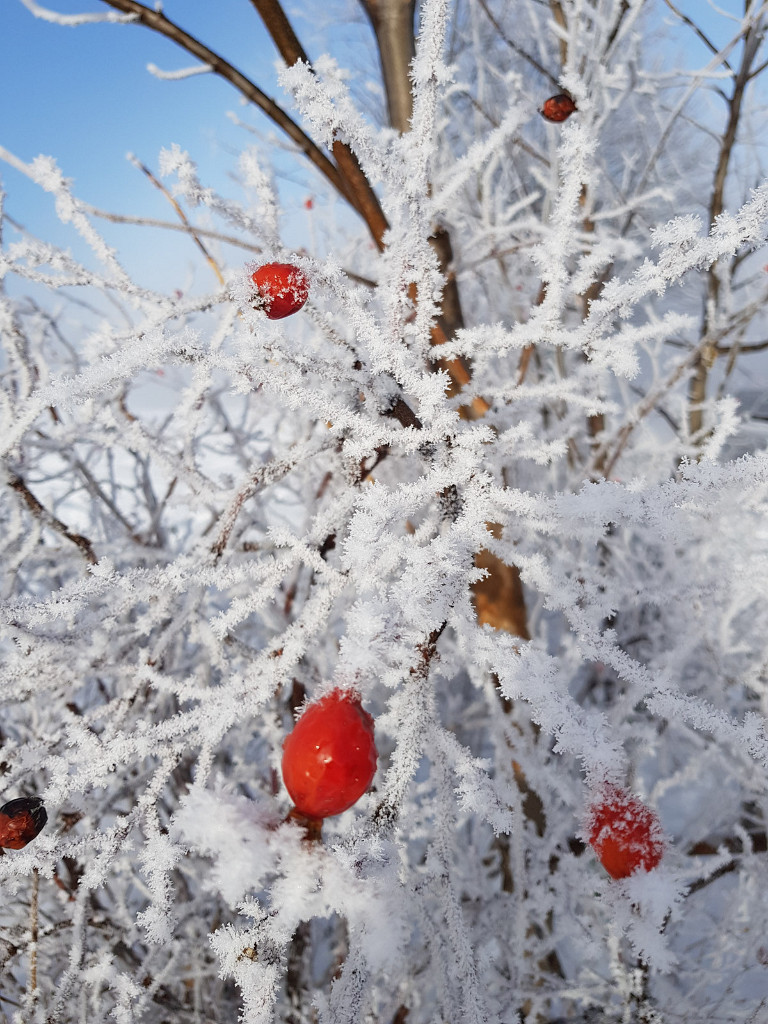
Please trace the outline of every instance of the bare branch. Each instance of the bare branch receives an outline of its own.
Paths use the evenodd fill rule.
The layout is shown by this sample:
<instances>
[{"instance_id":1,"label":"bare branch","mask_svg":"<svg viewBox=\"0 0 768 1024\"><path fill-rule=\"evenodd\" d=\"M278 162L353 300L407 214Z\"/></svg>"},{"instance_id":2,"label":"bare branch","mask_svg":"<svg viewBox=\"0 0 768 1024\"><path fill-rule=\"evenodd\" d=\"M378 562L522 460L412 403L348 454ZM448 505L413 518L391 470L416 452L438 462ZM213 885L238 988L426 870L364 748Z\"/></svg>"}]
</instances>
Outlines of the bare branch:
<instances>
[{"instance_id":1,"label":"bare branch","mask_svg":"<svg viewBox=\"0 0 768 1024\"><path fill-rule=\"evenodd\" d=\"M283 59L290 68L298 61L310 65L311 61L300 42L281 5L277 0L251 0L252 5L256 8Z\"/></svg>"},{"instance_id":2,"label":"bare branch","mask_svg":"<svg viewBox=\"0 0 768 1024\"><path fill-rule=\"evenodd\" d=\"M34 517L40 521L43 525L52 529L77 546L90 564L96 564L98 560L94 553L91 541L83 535L72 532L63 522L45 508L30 490L22 478L18 475L11 472L9 476L10 485L22 498Z\"/></svg>"},{"instance_id":3,"label":"bare branch","mask_svg":"<svg viewBox=\"0 0 768 1024\"><path fill-rule=\"evenodd\" d=\"M184 211L178 202L149 169L135 157L131 156L130 160L138 169L142 171L157 189L162 193L172 206L191 236L214 273L221 286L225 287L225 280L221 271L215 260L206 248L195 229L190 223Z\"/></svg>"},{"instance_id":4,"label":"bare branch","mask_svg":"<svg viewBox=\"0 0 768 1024\"><path fill-rule=\"evenodd\" d=\"M478 0L479 4L505 44L516 53L523 58L541 74L548 79L551 84L556 88L561 88L558 79L550 72L535 58L507 36L490 10L485 0Z\"/></svg>"},{"instance_id":5,"label":"bare branch","mask_svg":"<svg viewBox=\"0 0 768 1024\"><path fill-rule=\"evenodd\" d=\"M741 64L734 83L733 93L730 98L727 124L722 138L714 180L714 184L709 209L710 223L714 223L715 218L723 211L723 197L726 179L740 118L745 90L749 80L751 67L763 38L763 27L758 23L752 25L746 33Z\"/></svg>"},{"instance_id":6,"label":"bare branch","mask_svg":"<svg viewBox=\"0 0 768 1024\"><path fill-rule=\"evenodd\" d=\"M353 152L348 145L337 139L332 143L332 151L346 188L340 189L365 220L373 239L380 251L384 248L383 237L389 226L378 199ZM278 0L250 0L260 15L278 50L288 66L292 66L299 61L311 66L309 59Z\"/></svg>"},{"instance_id":7,"label":"bare branch","mask_svg":"<svg viewBox=\"0 0 768 1024\"><path fill-rule=\"evenodd\" d=\"M682 12L669 0L664 0L665 4L677 17L691 28L702 42L707 46L713 54L718 55L720 52L718 48L705 34L698 25L693 22L687 15ZM734 71L726 58L722 57L722 64L730 71Z\"/></svg>"},{"instance_id":8,"label":"bare branch","mask_svg":"<svg viewBox=\"0 0 768 1024\"><path fill-rule=\"evenodd\" d=\"M741 110L750 75L750 71L764 36L764 27L761 19L755 19L749 25L746 31L739 69L734 81L733 91L729 100L727 121L720 145L709 205L709 221L712 225L724 210L724 192L741 116ZM689 431L692 436L700 435L703 424L703 406L706 396L711 361L717 353L713 351L709 359L707 349L702 351L696 363L689 387ZM722 283L715 264L708 271L707 279L708 299L702 332L705 338L711 333L711 313L718 308Z\"/></svg>"},{"instance_id":9,"label":"bare branch","mask_svg":"<svg viewBox=\"0 0 768 1024\"><path fill-rule=\"evenodd\" d=\"M747 355L752 353L764 351L768 348L768 339L763 341L747 345L738 345L722 347L718 346L716 351L718 356L730 354L733 351L737 351L738 353Z\"/></svg>"},{"instance_id":10,"label":"bare branch","mask_svg":"<svg viewBox=\"0 0 768 1024\"><path fill-rule=\"evenodd\" d=\"M610 442L601 445L594 458L591 474L592 478L602 476L608 480L631 435L644 418L655 408L660 400L684 375L701 357L706 350L712 347L712 340L706 336L673 370L662 384L651 392L628 417L616 436L612 452L610 448Z\"/></svg>"},{"instance_id":11,"label":"bare branch","mask_svg":"<svg viewBox=\"0 0 768 1024\"><path fill-rule=\"evenodd\" d=\"M83 204L83 208L91 215L115 223L158 228L194 235L232 245L254 253L259 253L263 251L261 247L234 236L212 230L194 226L186 222L179 224L154 218L118 214L102 210L89 204Z\"/></svg>"},{"instance_id":12,"label":"bare branch","mask_svg":"<svg viewBox=\"0 0 768 1024\"><path fill-rule=\"evenodd\" d=\"M34 868L32 874L32 888L30 901L28 958L29 964L25 1007L28 1017L33 1016L35 1007L39 1000L38 977L38 951L39 929L39 868Z\"/></svg>"},{"instance_id":13,"label":"bare branch","mask_svg":"<svg viewBox=\"0 0 768 1024\"><path fill-rule=\"evenodd\" d=\"M133 0L101 0L106 4L134 16L132 23L143 25L165 36L210 67L213 72L232 84L240 93L257 106L284 131L305 155L343 196L357 209L357 205L338 169L322 151L288 115L254 83L232 65L169 19L160 11L149 8Z\"/></svg>"},{"instance_id":14,"label":"bare branch","mask_svg":"<svg viewBox=\"0 0 768 1024\"><path fill-rule=\"evenodd\" d=\"M413 99L409 74L411 62L415 55L415 35L414 30L415 0L359 0L370 21L377 41L387 100L390 125L401 133L408 132L413 111Z\"/></svg>"},{"instance_id":15,"label":"bare branch","mask_svg":"<svg viewBox=\"0 0 768 1024\"><path fill-rule=\"evenodd\" d=\"M154 218L124 215L102 210L89 204L83 204L84 210L91 215L114 223L156 228L174 231L227 244L255 254L262 254L263 248L235 236L189 224L188 222L179 224ZM374 288L378 286L376 281L345 268L344 273L350 280L369 288ZM6 214L5 218L21 231L21 226L16 224Z\"/></svg>"}]
</instances>

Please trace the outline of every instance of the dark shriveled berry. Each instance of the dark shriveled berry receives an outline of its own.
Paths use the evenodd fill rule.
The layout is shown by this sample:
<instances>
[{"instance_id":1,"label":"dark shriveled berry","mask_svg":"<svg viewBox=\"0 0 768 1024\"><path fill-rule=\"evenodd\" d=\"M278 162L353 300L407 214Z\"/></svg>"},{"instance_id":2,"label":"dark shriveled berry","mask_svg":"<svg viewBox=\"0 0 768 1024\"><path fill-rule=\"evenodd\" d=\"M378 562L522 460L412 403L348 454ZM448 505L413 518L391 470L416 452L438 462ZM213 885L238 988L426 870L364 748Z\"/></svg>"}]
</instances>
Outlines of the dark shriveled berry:
<instances>
[{"instance_id":1,"label":"dark shriveled berry","mask_svg":"<svg viewBox=\"0 0 768 1024\"><path fill-rule=\"evenodd\" d=\"M541 115L546 119L552 122L561 122L565 120L578 109L573 99L568 94L558 94L547 99L542 106L540 110Z\"/></svg>"},{"instance_id":2,"label":"dark shriveled berry","mask_svg":"<svg viewBox=\"0 0 768 1024\"><path fill-rule=\"evenodd\" d=\"M0 807L0 847L17 850L23 848L40 833L47 821L47 815L41 799L36 797L25 797L12 800Z\"/></svg>"}]
</instances>

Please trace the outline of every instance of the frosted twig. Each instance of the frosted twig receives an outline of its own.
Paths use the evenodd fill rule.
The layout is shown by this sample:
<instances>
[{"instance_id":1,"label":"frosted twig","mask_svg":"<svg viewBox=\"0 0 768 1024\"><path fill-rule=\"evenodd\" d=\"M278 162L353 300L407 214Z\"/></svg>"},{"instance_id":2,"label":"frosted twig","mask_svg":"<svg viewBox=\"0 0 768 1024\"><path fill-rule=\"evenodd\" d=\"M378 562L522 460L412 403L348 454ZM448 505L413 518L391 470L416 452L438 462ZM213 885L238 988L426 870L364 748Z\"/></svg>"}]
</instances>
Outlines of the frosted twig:
<instances>
[{"instance_id":1,"label":"frosted twig","mask_svg":"<svg viewBox=\"0 0 768 1024\"><path fill-rule=\"evenodd\" d=\"M173 71L166 71L162 70L152 62L147 65L147 71L155 77L161 80L170 81L178 81L196 76L201 74L212 73L214 69L211 65L205 64L198 65Z\"/></svg>"},{"instance_id":2,"label":"frosted twig","mask_svg":"<svg viewBox=\"0 0 768 1024\"><path fill-rule=\"evenodd\" d=\"M137 168L143 172L152 183L165 197L172 206L190 235L193 239L216 276L221 286L225 287L225 280L217 262L208 251L195 228L190 223L179 203L148 168L131 153L128 158Z\"/></svg>"},{"instance_id":3,"label":"frosted twig","mask_svg":"<svg viewBox=\"0 0 768 1024\"><path fill-rule=\"evenodd\" d=\"M130 13L122 15L111 12L100 14L94 13L72 14L63 14L46 8L32 0L20 0L24 5L36 18L67 27L75 27L80 25L106 22L118 24L127 24L136 20L136 16Z\"/></svg>"}]
</instances>

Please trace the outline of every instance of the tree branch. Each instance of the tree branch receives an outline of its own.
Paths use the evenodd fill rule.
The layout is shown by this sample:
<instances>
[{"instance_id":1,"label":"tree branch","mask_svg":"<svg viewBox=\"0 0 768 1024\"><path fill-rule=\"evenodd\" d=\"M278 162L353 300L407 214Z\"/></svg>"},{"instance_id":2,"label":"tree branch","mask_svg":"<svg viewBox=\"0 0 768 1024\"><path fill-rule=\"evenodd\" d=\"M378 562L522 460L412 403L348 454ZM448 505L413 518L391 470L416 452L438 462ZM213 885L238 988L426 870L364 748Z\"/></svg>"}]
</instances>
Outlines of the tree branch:
<instances>
[{"instance_id":1,"label":"tree branch","mask_svg":"<svg viewBox=\"0 0 768 1024\"><path fill-rule=\"evenodd\" d=\"M81 534L74 533L59 519L45 508L30 490L22 478L14 473L9 473L10 486L21 496L35 518L77 546L90 564L96 564L97 560L90 540Z\"/></svg>"},{"instance_id":2,"label":"tree branch","mask_svg":"<svg viewBox=\"0 0 768 1024\"><path fill-rule=\"evenodd\" d=\"M345 194L365 220L373 239L380 251L384 248L383 237L389 226L378 199L355 155L348 145L335 139L332 145L333 156L346 184ZM310 61L283 9L278 0L251 0L287 66L292 66L299 61L311 66Z\"/></svg>"},{"instance_id":3,"label":"tree branch","mask_svg":"<svg viewBox=\"0 0 768 1024\"><path fill-rule=\"evenodd\" d=\"M212 72L225 79L280 127L333 186L342 195L361 213L356 202L339 170L328 157L287 114L254 83L232 65L169 19L160 11L148 8L135 0L101 0L106 4L118 10L135 15L134 24L141 24L165 36L210 67Z\"/></svg>"},{"instance_id":4,"label":"tree branch","mask_svg":"<svg viewBox=\"0 0 768 1024\"><path fill-rule=\"evenodd\" d=\"M370 21L377 41L387 102L390 125L402 134L409 131L413 108L413 99L409 74L411 62L415 55L415 34L414 30L415 0L359 0Z\"/></svg>"},{"instance_id":5,"label":"tree branch","mask_svg":"<svg viewBox=\"0 0 768 1024\"><path fill-rule=\"evenodd\" d=\"M189 221L184 211L178 202L168 190L149 169L149 168L135 157L131 157L131 161L165 197L170 203L205 259L213 271L220 285L225 287L225 279L217 263L205 246L194 227Z\"/></svg>"},{"instance_id":6,"label":"tree branch","mask_svg":"<svg viewBox=\"0 0 768 1024\"><path fill-rule=\"evenodd\" d=\"M749 354L763 351L768 349L768 339L763 341L754 343L747 345L721 346L717 346L716 353L718 356L730 354L731 352L738 351L739 354Z\"/></svg>"},{"instance_id":7,"label":"tree branch","mask_svg":"<svg viewBox=\"0 0 768 1024\"><path fill-rule=\"evenodd\" d=\"M720 52L718 48L705 34L698 25L693 22L687 15L682 12L669 0L664 0L665 4L676 16L693 30L698 37L713 54L718 55ZM722 62L723 66L733 73L733 69L726 58L722 58Z\"/></svg>"},{"instance_id":8,"label":"tree branch","mask_svg":"<svg viewBox=\"0 0 768 1024\"><path fill-rule=\"evenodd\" d=\"M554 88L559 89L560 87L558 79L550 72L536 59L506 35L495 17L490 10L485 0L478 0L480 6L499 35L506 45L516 53L523 58L552 84Z\"/></svg>"},{"instance_id":9,"label":"tree branch","mask_svg":"<svg viewBox=\"0 0 768 1024\"><path fill-rule=\"evenodd\" d=\"M762 20L758 19L751 24L745 34L740 66L734 81L733 91L728 102L728 118L720 145L709 205L709 222L712 226L724 208L724 193L730 162L734 150L744 96L749 81L751 68L763 39L764 27ZM689 400L688 425L691 436L700 435L704 424L704 404L707 394L709 371L716 352L703 349L695 364L695 368L689 384ZM711 316L718 309L720 302L721 282L716 264L709 268L707 276L708 299L701 336L706 337L711 333Z\"/></svg>"}]
</instances>

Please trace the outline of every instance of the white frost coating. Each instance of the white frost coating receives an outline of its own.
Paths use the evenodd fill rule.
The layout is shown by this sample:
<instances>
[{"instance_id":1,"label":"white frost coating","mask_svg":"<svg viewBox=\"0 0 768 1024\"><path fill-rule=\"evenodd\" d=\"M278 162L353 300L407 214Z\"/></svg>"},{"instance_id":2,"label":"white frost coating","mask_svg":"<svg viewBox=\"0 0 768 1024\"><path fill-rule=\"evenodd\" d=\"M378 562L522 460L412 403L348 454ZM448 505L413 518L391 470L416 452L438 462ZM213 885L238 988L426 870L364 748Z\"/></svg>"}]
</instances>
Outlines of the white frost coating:
<instances>
[{"instance_id":1,"label":"white frost coating","mask_svg":"<svg viewBox=\"0 0 768 1024\"><path fill-rule=\"evenodd\" d=\"M183 799L173 821L173 834L179 837L187 848L212 858L213 864L206 884L209 888L220 893L231 908L235 909L247 893L260 886L265 878L275 870L275 854L271 849L268 829L274 828L276 821L275 809L265 803L261 806L228 792L224 787L209 791L193 786Z\"/></svg>"},{"instance_id":2,"label":"white frost coating","mask_svg":"<svg viewBox=\"0 0 768 1024\"><path fill-rule=\"evenodd\" d=\"M135 22L138 16L134 14L123 14L114 10L102 13L63 14L44 7L31 0L20 0L23 4L36 18L67 27L75 27L83 25L104 22L123 24Z\"/></svg>"},{"instance_id":3,"label":"white frost coating","mask_svg":"<svg viewBox=\"0 0 768 1024\"><path fill-rule=\"evenodd\" d=\"M211 73L213 69L209 64L201 64L172 71L167 71L163 70L153 63L148 63L146 66L147 71L155 77L161 80L172 81L177 81L203 74Z\"/></svg>"}]
</instances>

